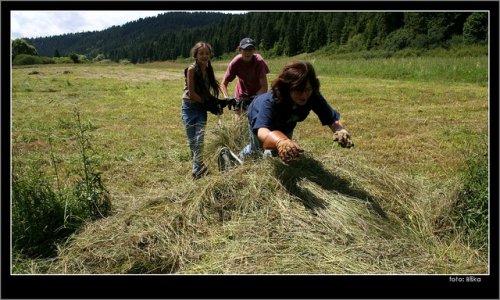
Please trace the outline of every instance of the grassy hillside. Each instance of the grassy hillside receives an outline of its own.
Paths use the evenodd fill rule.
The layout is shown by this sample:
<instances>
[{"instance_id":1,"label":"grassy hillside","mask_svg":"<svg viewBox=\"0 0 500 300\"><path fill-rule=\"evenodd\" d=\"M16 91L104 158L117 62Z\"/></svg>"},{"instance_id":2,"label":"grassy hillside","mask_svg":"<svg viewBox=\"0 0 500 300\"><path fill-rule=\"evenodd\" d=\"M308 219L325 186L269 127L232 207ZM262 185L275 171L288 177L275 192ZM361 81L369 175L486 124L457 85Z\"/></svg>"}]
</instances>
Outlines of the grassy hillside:
<instances>
[{"instance_id":1,"label":"grassy hillside","mask_svg":"<svg viewBox=\"0 0 500 300\"><path fill-rule=\"evenodd\" d=\"M73 183L80 153L72 128L75 109L87 123L92 155L110 196L113 209L112 216L87 223L64 244L59 245L56 257L28 259L16 254L13 267L15 273L112 274L131 273L292 274L488 274L487 249L474 246L458 225L455 212L464 183L463 174L470 153L487 153L488 117L487 57L461 58L336 59L326 56L304 55L296 58L309 60L316 66L324 96L339 112L356 145L352 150L343 149L333 143L329 129L322 127L314 113L297 127L294 137L307 151L304 157L286 166L275 160L256 160L223 174L218 173L215 153L220 144L228 145L236 152L246 143L246 123L236 124L227 110L222 117L223 128L217 128L217 118L211 114L207 128L205 154L210 170L209 176L193 182L190 176L191 163L180 114L184 62L166 62L136 65L42 65L14 68L12 74L12 147L13 173L21 176L33 165L39 166L53 183L67 186ZM288 59L269 60L271 82ZM228 61L215 61L216 76L220 79Z\"/></svg>"}]
</instances>

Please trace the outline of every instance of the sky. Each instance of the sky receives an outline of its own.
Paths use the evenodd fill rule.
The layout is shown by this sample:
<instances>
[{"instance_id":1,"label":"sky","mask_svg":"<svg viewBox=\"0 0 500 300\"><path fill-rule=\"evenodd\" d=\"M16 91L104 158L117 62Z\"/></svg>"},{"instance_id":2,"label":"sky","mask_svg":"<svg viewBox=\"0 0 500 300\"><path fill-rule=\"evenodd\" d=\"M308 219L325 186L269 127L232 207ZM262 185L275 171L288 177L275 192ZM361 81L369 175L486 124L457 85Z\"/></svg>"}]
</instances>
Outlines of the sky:
<instances>
[{"instance_id":1,"label":"sky","mask_svg":"<svg viewBox=\"0 0 500 300\"><path fill-rule=\"evenodd\" d=\"M11 39L44 37L57 35L61 35L67 33L75 33L89 31L100 31L115 25L117 26L146 17L156 16L168 11L70 11L31 11L27 10L19 11L11 10ZM243 13L240 11L226 11L233 13Z\"/></svg>"}]
</instances>

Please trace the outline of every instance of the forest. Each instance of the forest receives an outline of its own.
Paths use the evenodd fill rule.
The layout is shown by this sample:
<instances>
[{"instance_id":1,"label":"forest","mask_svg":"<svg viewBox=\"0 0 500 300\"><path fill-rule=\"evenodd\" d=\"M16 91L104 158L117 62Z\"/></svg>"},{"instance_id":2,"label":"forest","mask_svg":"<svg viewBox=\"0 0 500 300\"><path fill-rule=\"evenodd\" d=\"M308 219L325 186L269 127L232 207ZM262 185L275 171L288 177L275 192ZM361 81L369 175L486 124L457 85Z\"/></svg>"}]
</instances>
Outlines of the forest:
<instances>
[{"instance_id":1,"label":"forest","mask_svg":"<svg viewBox=\"0 0 500 300\"><path fill-rule=\"evenodd\" d=\"M152 17L145 18L118 26L114 26L102 31L72 33L56 36L24 39L38 50L38 55L50 57L67 56L76 53L91 59L98 56L115 61L126 59L133 63L172 60L182 57L189 57L189 50L199 39L213 44L215 58L234 52L240 40L245 37L253 38L261 51L265 52L268 57L287 56L313 52L326 46L338 53L369 50L397 51L406 48L422 49L447 48L454 44L465 43L472 44L487 43L488 35L488 12L251 12L239 15L209 12L171 12Z\"/></svg>"}]
</instances>

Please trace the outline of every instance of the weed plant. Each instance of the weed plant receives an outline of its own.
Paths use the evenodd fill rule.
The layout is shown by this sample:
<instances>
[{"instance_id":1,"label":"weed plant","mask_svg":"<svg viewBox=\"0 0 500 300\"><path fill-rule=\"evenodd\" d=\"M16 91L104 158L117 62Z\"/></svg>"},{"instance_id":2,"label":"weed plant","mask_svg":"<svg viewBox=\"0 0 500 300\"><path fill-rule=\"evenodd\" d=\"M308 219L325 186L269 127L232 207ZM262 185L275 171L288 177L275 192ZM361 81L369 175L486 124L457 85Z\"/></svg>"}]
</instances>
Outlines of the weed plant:
<instances>
[{"instance_id":1,"label":"weed plant","mask_svg":"<svg viewBox=\"0 0 500 300\"><path fill-rule=\"evenodd\" d=\"M463 234L468 244L475 248L480 249L484 252L488 251L489 215L489 192L488 157L486 143L483 141L479 146L475 146L473 150L469 150L465 158L465 166L462 177L463 186L458 196L454 215L458 220L456 224L457 230Z\"/></svg>"},{"instance_id":2,"label":"weed plant","mask_svg":"<svg viewBox=\"0 0 500 300\"><path fill-rule=\"evenodd\" d=\"M85 128L89 128L80 121L80 113L76 107L74 113L76 121L75 125L82 167L80 178L72 187L64 187L62 183L61 172L58 160L53 150L54 139L49 137L50 161L54 169L55 183L50 180L42 161L35 162L28 166L14 168L14 172L12 180L12 224L13 248L20 255L31 257L50 257L56 255L57 245L62 243L86 222L108 216L111 212L111 201L108 193L103 184L99 173L95 171L96 162L89 153L91 149L90 141Z\"/></svg>"},{"instance_id":3,"label":"weed plant","mask_svg":"<svg viewBox=\"0 0 500 300\"><path fill-rule=\"evenodd\" d=\"M80 118L80 112L76 107L74 113L76 120L79 148L82 165L81 178L77 183L74 193L78 203L82 205L82 209L88 213L89 217L93 220L108 216L111 212L111 202L109 193L105 188L102 182L100 173L95 170L96 160L95 162L89 152L92 150L88 136L85 132L89 126L84 126Z\"/></svg>"},{"instance_id":4,"label":"weed plant","mask_svg":"<svg viewBox=\"0 0 500 300\"><path fill-rule=\"evenodd\" d=\"M57 194L44 174L37 170L32 170L24 174L17 174L12 177L12 240L13 249L29 257L49 257L54 255L56 250L56 244L60 242L75 230L72 228L65 227L65 205Z\"/></svg>"}]
</instances>

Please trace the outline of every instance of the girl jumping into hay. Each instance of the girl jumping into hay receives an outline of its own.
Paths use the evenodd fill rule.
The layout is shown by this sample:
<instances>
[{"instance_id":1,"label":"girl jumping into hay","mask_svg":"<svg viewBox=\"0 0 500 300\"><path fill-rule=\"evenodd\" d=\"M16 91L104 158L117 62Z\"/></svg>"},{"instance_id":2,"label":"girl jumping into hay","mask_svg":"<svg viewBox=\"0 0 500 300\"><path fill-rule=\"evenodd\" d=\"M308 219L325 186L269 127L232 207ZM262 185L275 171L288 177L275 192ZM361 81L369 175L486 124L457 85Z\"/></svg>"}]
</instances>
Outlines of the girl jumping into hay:
<instances>
[{"instance_id":1,"label":"girl jumping into hay","mask_svg":"<svg viewBox=\"0 0 500 300\"><path fill-rule=\"evenodd\" d=\"M343 147L349 148L354 146L350 135L340 121L340 114L331 107L319 91L320 84L313 67L309 62L289 62L273 82L270 90L254 99L248 109L248 115L250 142L239 154L242 160L249 156L264 152L264 156L278 156L285 162L291 161L305 151L292 139L294 129L298 123L305 120L311 110L316 114L323 125L327 125L333 133L333 140L338 142Z\"/></svg>"}]
</instances>

